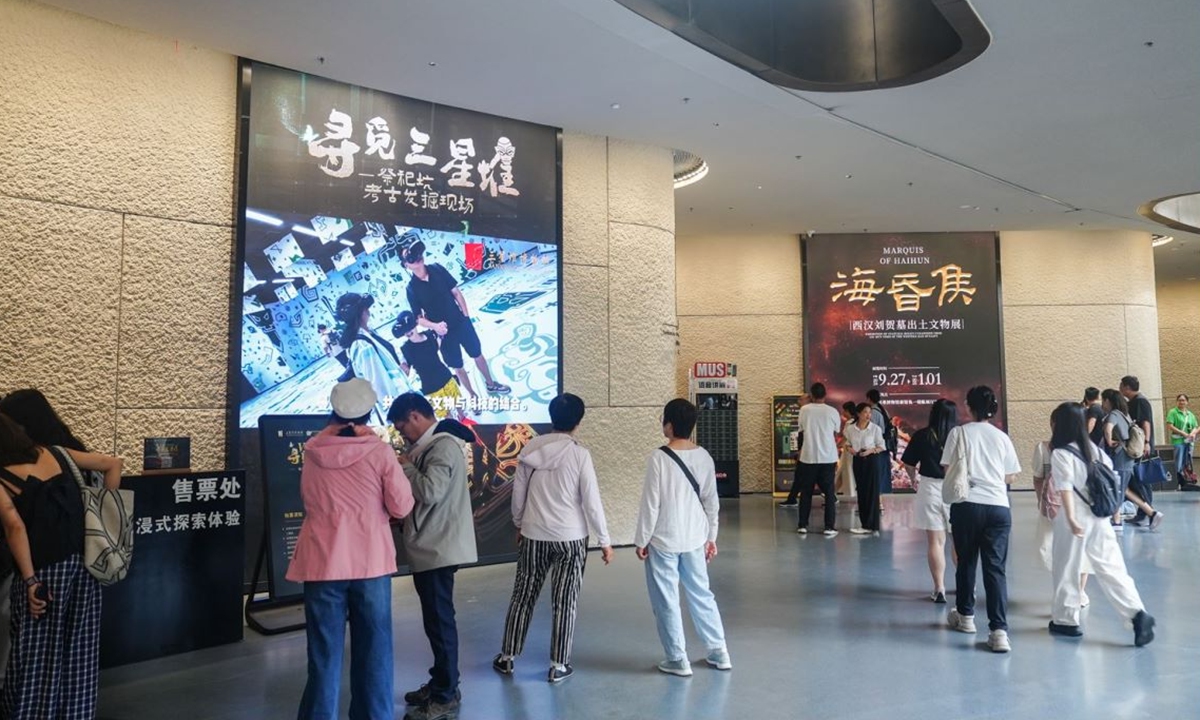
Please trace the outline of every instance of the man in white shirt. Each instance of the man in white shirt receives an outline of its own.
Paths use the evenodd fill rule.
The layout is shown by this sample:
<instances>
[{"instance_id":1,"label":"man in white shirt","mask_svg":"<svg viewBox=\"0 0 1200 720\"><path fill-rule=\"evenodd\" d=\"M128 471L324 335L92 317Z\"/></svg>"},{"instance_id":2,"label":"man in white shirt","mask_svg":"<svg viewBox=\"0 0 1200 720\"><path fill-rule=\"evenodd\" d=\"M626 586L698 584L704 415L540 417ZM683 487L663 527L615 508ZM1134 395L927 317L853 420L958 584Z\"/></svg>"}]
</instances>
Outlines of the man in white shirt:
<instances>
[{"instance_id":1,"label":"man in white shirt","mask_svg":"<svg viewBox=\"0 0 1200 720\"><path fill-rule=\"evenodd\" d=\"M647 586L665 658L657 667L662 672L684 677L693 675L687 655L679 599L679 584L683 586L695 630L707 649L706 664L720 670L729 670L732 666L725 642L723 623L709 584L706 563L717 556L718 502L714 462L707 452L689 440L696 423L698 409L685 399L674 399L663 410L663 434L669 441L667 445L653 452L649 458L634 540L637 557L646 562Z\"/></svg>"},{"instance_id":2,"label":"man in white shirt","mask_svg":"<svg viewBox=\"0 0 1200 720\"><path fill-rule=\"evenodd\" d=\"M835 483L836 467L839 457L837 435L841 427L841 417L837 410L826 403L826 387L820 382L813 384L810 389L810 402L801 409L798 420L803 439L795 481L787 499L780 506L796 505L796 493L800 496L799 506L798 533L807 535L807 526L811 512L814 486L819 487L825 499L824 516L824 536L835 537L836 505Z\"/></svg>"}]
</instances>

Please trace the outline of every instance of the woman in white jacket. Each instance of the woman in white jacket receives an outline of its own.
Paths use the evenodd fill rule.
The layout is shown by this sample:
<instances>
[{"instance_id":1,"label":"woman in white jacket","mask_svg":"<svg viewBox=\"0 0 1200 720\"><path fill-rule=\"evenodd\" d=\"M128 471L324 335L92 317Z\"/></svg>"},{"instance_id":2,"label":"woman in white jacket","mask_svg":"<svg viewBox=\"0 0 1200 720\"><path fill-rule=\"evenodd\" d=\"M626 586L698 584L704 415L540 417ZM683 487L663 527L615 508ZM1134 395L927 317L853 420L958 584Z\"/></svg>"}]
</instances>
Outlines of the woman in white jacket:
<instances>
[{"instance_id":1,"label":"woman in white jacket","mask_svg":"<svg viewBox=\"0 0 1200 720\"><path fill-rule=\"evenodd\" d=\"M1144 646L1154 639L1154 618L1147 613L1125 563L1108 517L1095 517L1087 499L1087 482L1089 463L1099 462L1111 469L1111 460L1089 441L1083 409L1077 403L1063 403L1052 413L1051 466L1052 481L1059 494L1061 509L1053 520L1052 568L1054 592L1049 630L1052 635L1082 637L1080 626L1081 591L1079 579L1085 559L1090 563L1092 572L1119 613L1133 624L1135 646Z\"/></svg>"},{"instance_id":2,"label":"woman in white jacket","mask_svg":"<svg viewBox=\"0 0 1200 720\"><path fill-rule=\"evenodd\" d=\"M557 683L573 674L570 658L579 596L586 562L589 525L602 549L602 560L607 566L613 556L591 454L573 438L586 409L581 398L568 393L551 400L549 408L554 433L533 438L521 452L513 487L512 506L513 521L518 529L519 554L513 592L505 624L501 653L493 659L493 669L504 675L513 674L515 657L522 652L533 610L548 573L552 577L552 608L551 663L547 681Z\"/></svg>"}]
</instances>

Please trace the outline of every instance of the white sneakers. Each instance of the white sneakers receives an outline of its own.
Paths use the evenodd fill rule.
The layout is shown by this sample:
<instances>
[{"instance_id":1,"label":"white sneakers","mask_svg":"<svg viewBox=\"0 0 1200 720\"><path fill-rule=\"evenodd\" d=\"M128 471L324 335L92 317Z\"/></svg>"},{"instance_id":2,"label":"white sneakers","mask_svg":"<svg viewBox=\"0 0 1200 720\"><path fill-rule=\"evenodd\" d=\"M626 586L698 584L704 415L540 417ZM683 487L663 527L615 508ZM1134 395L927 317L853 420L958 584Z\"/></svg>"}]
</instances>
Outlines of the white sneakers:
<instances>
[{"instance_id":1,"label":"white sneakers","mask_svg":"<svg viewBox=\"0 0 1200 720\"><path fill-rule=\"evenodd\" d=\"M973 616L966 616L960 615L956 609L951 609L948 614L947 618L947 622L950 628L955 631L970 634L976 633L976 628Z\"/></svg>"},{"instance_id":2,"label":"white sneakers","mask_svg":"<svg viewBox=\"0 0 1200 720\"><path fill-rule=\"evenodd\" d=\"M1007 632L1001 629L997 629L990 632L987 642L988 647L995 653L1007 653L1011 651L1011 647Z\"/></svg>"}]
</instances>

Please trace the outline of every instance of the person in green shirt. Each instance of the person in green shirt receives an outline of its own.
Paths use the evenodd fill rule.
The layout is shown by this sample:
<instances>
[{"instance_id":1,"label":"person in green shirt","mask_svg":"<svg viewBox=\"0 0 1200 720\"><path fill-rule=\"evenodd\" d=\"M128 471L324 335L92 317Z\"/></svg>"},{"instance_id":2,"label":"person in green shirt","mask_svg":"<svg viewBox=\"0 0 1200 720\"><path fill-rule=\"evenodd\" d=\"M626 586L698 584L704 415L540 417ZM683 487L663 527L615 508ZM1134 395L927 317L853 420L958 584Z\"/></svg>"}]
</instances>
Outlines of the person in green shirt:
<instances>
[{"instance_id":1,"label":"person in green shirt","mask_svg":"<svg viewBox=\"0 0 1200 720\"><path fill-rule=\"evenodd\" d=\"M1195 439L1200 432L1200 426L1194 413L1188 407L1190 398L1185 394L1179 394L1176 399L1177 405L1168 412L1166 419L1168 430L1171 436L1174 451L1176 476L1181 487L1185 485L1188 479L1184 475L1184 468L1191 469L1191 461Z\"/></svg>"}]
</instances>

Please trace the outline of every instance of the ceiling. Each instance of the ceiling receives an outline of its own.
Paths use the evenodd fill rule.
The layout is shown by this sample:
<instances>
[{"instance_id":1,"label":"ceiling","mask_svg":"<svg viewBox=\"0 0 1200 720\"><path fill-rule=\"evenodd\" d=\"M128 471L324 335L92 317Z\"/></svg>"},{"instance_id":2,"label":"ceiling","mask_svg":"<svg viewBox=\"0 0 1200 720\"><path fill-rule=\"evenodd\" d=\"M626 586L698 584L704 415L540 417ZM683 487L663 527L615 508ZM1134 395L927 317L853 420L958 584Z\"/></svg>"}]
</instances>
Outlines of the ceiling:
<instances>
[{"instance_id":1,"label":"ceiling","mask_svg":"<svg viewBox=\"0 0 1200 720\"><path fill-rule=\"evenodd\" d=\"M991 46L976 60L939 78L904 88L835 94L792 91L773 86L684 41L611 0L340 0L51 0L50 4L155 34L399 94L566 128L688 150L705 158L712 170L704 180L677 192L677 233L682 236L701 234L1123 228L1170 232L1177 241L1158 250L1162 276L1200 276L1200 236L1165 230L1139 216L1136 208L1149 199L1200 190L1200 6L1196 0L975 0L974 7L993 36Z\"/></svg>"}]
</instances>

